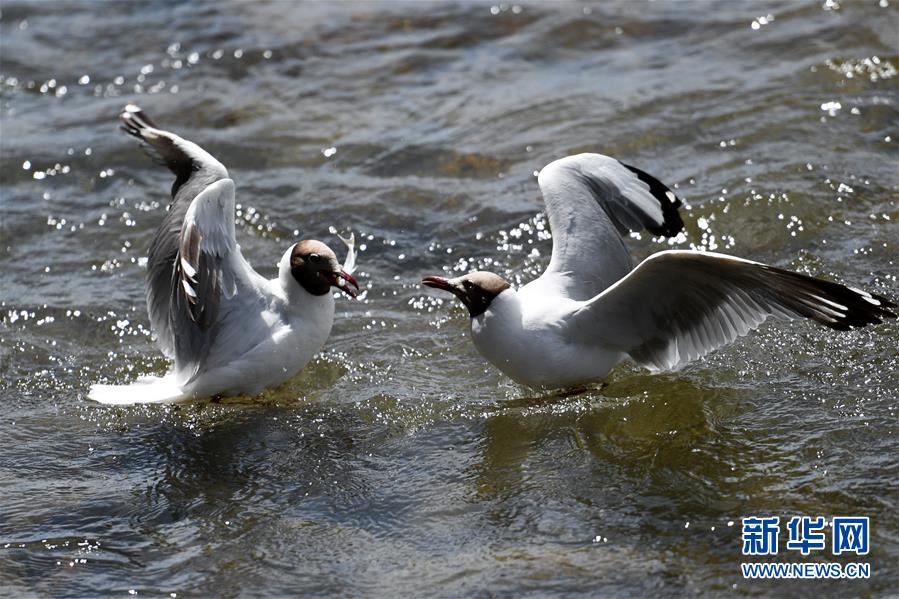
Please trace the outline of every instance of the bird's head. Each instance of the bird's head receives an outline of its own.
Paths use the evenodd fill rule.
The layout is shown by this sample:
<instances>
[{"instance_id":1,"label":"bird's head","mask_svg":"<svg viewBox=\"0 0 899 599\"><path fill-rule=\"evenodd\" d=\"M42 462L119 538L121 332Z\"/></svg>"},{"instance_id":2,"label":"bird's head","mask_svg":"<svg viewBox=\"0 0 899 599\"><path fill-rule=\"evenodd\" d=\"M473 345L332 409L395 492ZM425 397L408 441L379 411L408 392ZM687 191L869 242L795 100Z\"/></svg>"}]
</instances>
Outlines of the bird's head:
<instances>
[{"instance_id":1,"label":"bird's head","mask_svg":"<svg viewBox=\"0 0 899 599\"><path fill-rule=\"evenodd\" d=\"M453 294L467 307L472 318L476 317L484 313L496 297L505 290L511 287L507 281L497 274L484 271L476 271L457 278L449 279L438 276L430 276L423 278L422 284L426 286L447 291Z\"/></svg>"},{"instance_id":2,"label":"bird's head","mask_svg":"<svg viewBox=\"0 0 899 599\"><path fill-rule=\"evenodd\" d=\"M312 295L324 295L330 292L331 286L336 287L351 297L356 297L359 286L353 277L342 269L333 251L325 244L316 240L304 240L295 244L290 250L288 263L290 274L296 282Z\"/></svg>"}]
</instances>

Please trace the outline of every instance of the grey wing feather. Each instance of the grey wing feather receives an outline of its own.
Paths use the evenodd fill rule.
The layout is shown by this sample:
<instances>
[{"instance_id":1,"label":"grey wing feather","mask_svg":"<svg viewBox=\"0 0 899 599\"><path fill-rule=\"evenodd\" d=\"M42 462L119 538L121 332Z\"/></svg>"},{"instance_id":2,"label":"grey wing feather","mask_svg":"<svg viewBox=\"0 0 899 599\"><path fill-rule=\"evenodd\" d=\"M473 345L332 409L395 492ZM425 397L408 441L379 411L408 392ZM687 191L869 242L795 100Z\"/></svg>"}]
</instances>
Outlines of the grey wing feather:
<instances>
[{"instance_id":1,"label":"grey wing feather","mask_svg":"<svg viewBox=\"0 0 899 599\"><path fill-rule=\"evenodd\" d=\"M554 286L573 299L584 301L593 297L628 273L631 268L630 256L621 236L628 232L647 230L657 235L675 236L684 226L677 209L682 203L670 189L649 174L609 157L597 154L579 154L554 161L545 167L538 176L553 237L553 248L551 260L544 276L553 279Z\"/></svg>"},{"instance_id":2,"label":"grey wing feather","mask_svg":"<svg viewBox=\"0 0 899 599\"><path fill-rule=\"evenodd\" d=\"M756 328L770 316L789 319L804 317L833 329L842 330L879 323L888 318L895 318L895 304L884 297L794 272L721 254L686 251L665 251L649 257L623 279L583 306L570 320L569 335L581 343L600 343L627 353L637 362L653 370L675 369L728 343Z\"/></svg>"},{"instance_id":3,"label":"grey wing feather","mask_svg":"<svg viewBox=\"0 0 899 599\"><path fill-rule=\"evenodd\" d=\"M169 287L169 308L167 316L167 327L172 333L176 371L184 382L188 382L201 370L218 333L221 302L234 294L235 279L234 266L244 262L231 255L237 251L234 232L234 185L231 179L222 179L208 186L191 203L184 218L173 275L177 282ZM164 293L166 289L159 289L156 294Z\"/></svg>"},{"instance_id":4,"label":"grey wing feather","mask_svg":"<svg viewBox=\"0 0 899 599\"><path fill-rule=\"evenodd\" d=\"M146 144L176 176L172 189L173 201L150 246L148 257L147 303L152 328L164 353L175 361L175 367L182 384L188 382L200 372L218 331L221 303L234 295L239 285L244 284L248 291L255 289L252 271L243 259L236 244L234 226L234 185L223 165L197 145L169 132L158 129L149 117L136 106L129 105L120 116L123 129Z\"/></svg>"}]
</instances>

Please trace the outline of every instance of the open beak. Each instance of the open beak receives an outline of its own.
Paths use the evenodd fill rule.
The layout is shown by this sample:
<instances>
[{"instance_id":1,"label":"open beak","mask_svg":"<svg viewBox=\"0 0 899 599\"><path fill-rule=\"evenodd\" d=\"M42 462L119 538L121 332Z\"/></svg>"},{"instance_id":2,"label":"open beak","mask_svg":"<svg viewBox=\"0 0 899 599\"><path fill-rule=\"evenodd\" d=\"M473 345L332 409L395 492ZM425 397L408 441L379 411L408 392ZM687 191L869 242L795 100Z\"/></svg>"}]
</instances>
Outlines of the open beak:
<instances>
[{"instance_id":1,"label":"open beak","mask_svg":"<svg viewBox=\"0 0 899 599\"><path fill-rule=\"evenodd\" d=\"M337 287L348 295L353 298L357 297L359 286L355 279L349 274L342 270L329 273L328 279L332 286ZM355 287L355 290L349 286L350 284Z\"/></svg>"},{"instance_id":2,"label":"open beak","mask_svg":"<svg viewBox=\"0 0 899 599\"><path fill-rule=\"evenodd\" d=\"M448 279L438 276L427 276L422 279L421 283L426 286L451 292L452 293L455 289Z\"/></svg>"}]
</instances>

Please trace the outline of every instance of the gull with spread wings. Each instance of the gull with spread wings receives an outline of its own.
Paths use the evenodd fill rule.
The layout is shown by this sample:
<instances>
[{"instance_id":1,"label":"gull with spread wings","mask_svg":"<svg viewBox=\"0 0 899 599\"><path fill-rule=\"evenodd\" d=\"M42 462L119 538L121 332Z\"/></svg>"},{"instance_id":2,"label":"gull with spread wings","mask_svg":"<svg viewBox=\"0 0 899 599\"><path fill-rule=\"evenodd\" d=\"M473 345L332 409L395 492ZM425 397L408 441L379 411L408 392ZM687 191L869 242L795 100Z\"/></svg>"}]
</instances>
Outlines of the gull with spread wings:
<instances>
[{"instance_id":1,"label":"gull with spread wings","mask_svg":"<svg viewBox=\"0 0 899 599\"><path fill-rule=\"evenodd\" d=\"M516 290L498 274L480 271L449 279L435 275L424 278L422 284L454 294L469 309L472 340L482 355L515 381L535 388L566 388L602 379L626 357L653 371L675 370L757 328L769 316L787 319L806 318L838 331L880 323L885 318L895 318L895 304L884 297L799 273L718 253L681 250L656 252L634 268L622 236L645 229L658 236L675 236L684 226L678 211L682 201L653 175L600 154L580 154L556 160L543 169L538 177L553 238L553 250L547 270L537 279Z\"/></svg>"},{"instance_id":2,"label":"gull with spread wings","mask_svg":"<svg viewBox=\"0 0 899 599\"><path fill-rule=\"evenodd\" d=\"M137 106L128 105L120 116L123 129L146 145L175 175L171 205L149 248L146 296L151 327L164 354L174 361L171 371L164 377L145 376L128 385L93 385L88 398L108 404L159 403L219 395L253 394L292 378L318 352L330 334L334 316L333 286L354 298L359 287L351 274L356 263L352 238L344 240L349 252L342 267L330 247L317 240L304 240L290 246L280 259L278 277L268 280L257 273L244 258L235 237L235 185L224 166L196 144L161 129Z\"/></svg>"}]
</instances>

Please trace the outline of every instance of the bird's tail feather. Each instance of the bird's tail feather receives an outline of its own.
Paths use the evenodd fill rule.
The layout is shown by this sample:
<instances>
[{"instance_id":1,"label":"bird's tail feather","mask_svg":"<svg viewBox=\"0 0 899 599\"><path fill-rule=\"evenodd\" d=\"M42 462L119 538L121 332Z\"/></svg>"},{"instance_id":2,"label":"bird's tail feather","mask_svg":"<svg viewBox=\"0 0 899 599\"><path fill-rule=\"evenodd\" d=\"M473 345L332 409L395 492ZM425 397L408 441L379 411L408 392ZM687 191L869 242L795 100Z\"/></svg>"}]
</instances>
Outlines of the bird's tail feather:
<instances>
[{"instance_id":1,"label":"bird's tail feather","mask_svg":"<svg viewBox=\"0 0 899 599\"><path fill-rule=\"evenodd\" d=\"M138 378L135 382L127 385L93 385L89 390L88 398L99 403L110 405L128 405L158 403L172 403L191 398L176 384L174 376L169 375L164 377L146 376Z\"/></svg>"}]
</instances>

